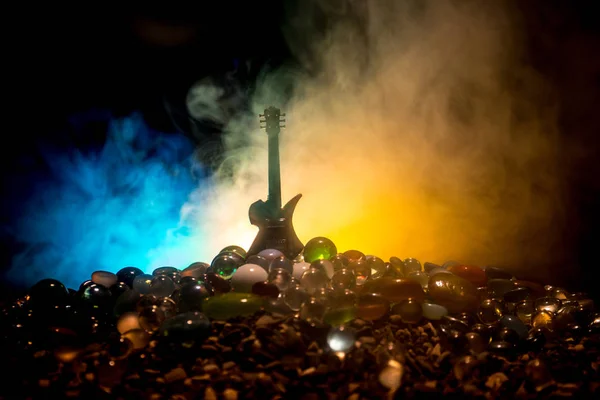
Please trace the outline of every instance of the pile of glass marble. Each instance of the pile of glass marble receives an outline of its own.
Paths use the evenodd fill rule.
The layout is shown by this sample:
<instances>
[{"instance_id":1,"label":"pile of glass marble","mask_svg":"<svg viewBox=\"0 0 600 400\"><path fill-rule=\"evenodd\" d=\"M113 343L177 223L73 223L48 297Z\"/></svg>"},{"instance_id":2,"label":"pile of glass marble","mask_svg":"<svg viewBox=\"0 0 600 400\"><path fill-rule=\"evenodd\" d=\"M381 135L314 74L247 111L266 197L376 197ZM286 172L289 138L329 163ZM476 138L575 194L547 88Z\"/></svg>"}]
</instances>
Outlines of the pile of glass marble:
<instances>
[{"instance_id":1,"label":"pile of glass marble","mask_svg":"<svg viewBox=\"0 0 600 400\"><path fill-rule=\"evenodd\" d=\"M27 295L5 306L2 321L2 350L11 372L3 375L0 395L77 397L176 398L287 398L292 394L299 398L379 398L390 395L409 396L421 393L458 394L464 397L522 397L592 395L600 393L600 315L587 295L516 278L506 270L447 262L443 266L393 257L387 262L353 249L340 254L332 241L320 236L309 241L300 257L290 261L279 250L268 249L250 257L238 246L225 247L210 263L196 262L183 269L162 266L149 275L132 266L116 272L96 271L76 290L68 289L59 281L45 278L32 287Z\"/></svg>"}]
</instances>

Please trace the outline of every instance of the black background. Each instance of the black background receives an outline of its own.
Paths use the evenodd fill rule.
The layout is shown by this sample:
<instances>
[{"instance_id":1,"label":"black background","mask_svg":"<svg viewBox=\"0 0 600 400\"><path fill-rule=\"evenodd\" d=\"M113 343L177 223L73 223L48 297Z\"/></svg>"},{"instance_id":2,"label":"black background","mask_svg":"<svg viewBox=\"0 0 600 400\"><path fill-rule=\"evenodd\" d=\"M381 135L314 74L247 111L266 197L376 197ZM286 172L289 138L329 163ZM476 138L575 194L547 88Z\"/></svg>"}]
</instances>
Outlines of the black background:
<instances>
[{"instance_id":1,"label":"black background","mask_svg":"<svg viewBox=\"0 0 600 400\"><path fill-rule=\"evenodd\" d=\"M18 173L20 156L31 151L31 143L40 138L52 139L70 114L95 107L108 108L121 115L140 109L150 124L162 130L173 130L161 103L164 96L184 93L194 81L210 73L231 69L233 59L252 59L257 62L286 59L288 53L279 30L283 15L281 2L276 0L197 2L194 6L130 7L126 10L107 3L88 2L62 9L49 7L24 10L7 14L4 56L5 76L5 110L2 152L4 177ZM566 167L573 172L569 184L572 234L577 244L572 264L582 266L580 271L564 271L571 281L582 279L582 287L598 298L597 282L592 279L598 264L597 252L600 221L599 203L600 171L598 158L600 127L600 14L597 0L566 1L530 0L515 2L521 11L528 35L527 47L535 66L554 86L561 99L560 118L561 133L588 150L588 154L570 158ZM193 33L191 39L167 46L142 39L139 33L149 21L187 26ZM4 243L2 265L7 266L13 249L9 243ZM101 142L104 132L100 130L85 140ZM3 184L4 193L25 190Z\"/></svg>"}]
</instances>

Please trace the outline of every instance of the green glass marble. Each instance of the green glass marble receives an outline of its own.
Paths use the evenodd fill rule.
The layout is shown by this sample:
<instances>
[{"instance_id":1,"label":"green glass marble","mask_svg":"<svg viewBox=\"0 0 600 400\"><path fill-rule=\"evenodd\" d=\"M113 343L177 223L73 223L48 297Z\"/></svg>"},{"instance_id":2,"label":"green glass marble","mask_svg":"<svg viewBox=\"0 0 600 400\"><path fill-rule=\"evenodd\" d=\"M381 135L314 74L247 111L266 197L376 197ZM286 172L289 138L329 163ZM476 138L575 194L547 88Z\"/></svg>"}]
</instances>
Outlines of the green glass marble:
<instances>
[{"instance_id":1,"label":"green glass marble","mask_svg":"<svg viewBox=\"0 0 600 400\"><path fill-rule=\"evenodd\" d=\"M330 239L323 237L315 237L307 242L304 248L303 254L305 262L311 263L316 260L328 260L333 257L337 255L337 249L334 243Z\"/></svg>"},{"instance_id":2,"label":"green glass marble","mask_svg":"<svg viewBox=\"0 0 600 400\"><path fill-rule=\"evenodd\" d=\"M231 245L222 249L219 253L230 252L236 253L245 259L247 254L246 250L239 246L235 245Z\"/></svg>"},{"instance_id":3,"label":"green glass marble","mask_svg":"<svg viewBox=\"0 0 600 400\"><path fill-rule=\"evenodd\" d=\"M352 306L351 307L333 308L328 309L325 313L323 317L323 321L328 324L334 326L341 326L351 321L356 318L356 308Z\"/></svg>"},{"instance_id":4,"label":"green glass marble","mask_svg":"<svg viewBox=\"0 0 600 400\"><path fill-rule=\"evenodd\" d=\"M241 316L248 316L252 315L261 309L263 305L263 299L259 296L248 293L229 292L206 299L203 304L203 311L206 316L213 319L225 320Z\"/></svg>"},{"instance_id":5,"label":"green glass marble","mask_svg":"<svg viewBox=\"0 0 600 400\"><path fill-rule=\"evenodd\" d=\"M210 271L225 279L230 279L239 267L241 267L244 263L244 258L238 254L233 252L222 252L215 257L211 263Z\"/></svg>"}]
</instances>

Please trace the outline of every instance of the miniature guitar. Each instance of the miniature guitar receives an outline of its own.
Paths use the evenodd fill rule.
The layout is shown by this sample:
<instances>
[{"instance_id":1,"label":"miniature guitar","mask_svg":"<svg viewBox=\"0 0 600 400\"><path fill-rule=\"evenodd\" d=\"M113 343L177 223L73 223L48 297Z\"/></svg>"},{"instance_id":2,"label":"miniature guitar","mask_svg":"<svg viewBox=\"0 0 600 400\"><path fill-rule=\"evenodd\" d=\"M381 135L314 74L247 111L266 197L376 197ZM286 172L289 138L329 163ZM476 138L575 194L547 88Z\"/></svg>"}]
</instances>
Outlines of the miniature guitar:
<instances>
[{"instance_id":1,"label":"miniature guitar","mask_svg":"<svg viewBox=\"0 0 600 400\"><path fill-rule=\"evenodd\" d=\"M265 123L265 129L268 136L268 196L267 201L259 200L250 205L249 216L251 224L258 227L259 231L252 245L248 251L247 256L254 255L265 249L278 249L290 259L294 259L302 250L304 246L295 233L292 222L293 214L297 204L302 195L298 194L282 207L281 194L279 145L279 137L280 129L286 125L279 125L286 120L280 119L286 115L281 114L279 108L269 107L259 116L265 118L259 122Z\"/></svg>"}]
</instances>

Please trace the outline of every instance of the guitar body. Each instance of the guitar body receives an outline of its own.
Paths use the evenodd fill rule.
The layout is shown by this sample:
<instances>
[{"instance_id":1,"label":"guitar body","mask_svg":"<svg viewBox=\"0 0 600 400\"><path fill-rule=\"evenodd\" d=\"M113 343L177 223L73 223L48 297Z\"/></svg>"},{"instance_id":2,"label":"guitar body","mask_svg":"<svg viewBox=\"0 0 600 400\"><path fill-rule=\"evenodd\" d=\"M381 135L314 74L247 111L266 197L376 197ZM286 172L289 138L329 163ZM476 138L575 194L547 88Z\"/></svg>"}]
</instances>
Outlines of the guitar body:
<instances>
[{"instance_id":1,"label":"guitar body","mask_svg":"<svg viewBox=\"0 0 600 400\"><path fill-rule=\"evenodd\" d=\"M301 252L304 246L296 234L294 230L292 221L294 212L297 204L302 195L298 194L287 203L282 209L278 210L273 209L268 202L260 200L252 204L249 211L250 223L258 227L259 231L253 243L247 253L249 255L254 255L265 249L275 249L279 250L292 260Z\"/></svg>"}]
</instances>

